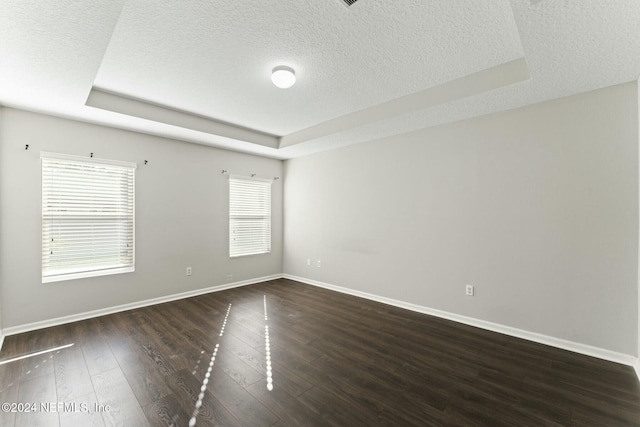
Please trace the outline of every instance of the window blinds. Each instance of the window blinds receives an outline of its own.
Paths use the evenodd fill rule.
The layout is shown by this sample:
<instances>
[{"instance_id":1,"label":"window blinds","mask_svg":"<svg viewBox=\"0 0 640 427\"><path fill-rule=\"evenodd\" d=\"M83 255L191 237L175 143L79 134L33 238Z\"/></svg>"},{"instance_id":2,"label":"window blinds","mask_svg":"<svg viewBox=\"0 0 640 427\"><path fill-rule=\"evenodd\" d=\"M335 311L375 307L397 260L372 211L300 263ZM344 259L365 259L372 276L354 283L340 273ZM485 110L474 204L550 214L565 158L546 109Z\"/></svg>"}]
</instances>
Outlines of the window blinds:
<instances>
[{"instance_id":1,"label":"window blinds","mask_svg":"<svg viewBox=\"0 0 640 427\"><path fill-rule=\"evenodd\" d=\"M229 249L230 257L269 253L271 249L271 181L257 179L246 177L229 176L229 192L230 196L229 203Z\"/></svg>"},{"instance_id":2,"label":"window blinds","mask_svg":"<svg viewBox=\"0 0 640 427\"><path fill-rule=\"evenodd\" d=\"M97 160L81 157L42 153L42 281L47 282L130 271L134 271L134 204L135 164Z\"/></svg>"}]
</instances>

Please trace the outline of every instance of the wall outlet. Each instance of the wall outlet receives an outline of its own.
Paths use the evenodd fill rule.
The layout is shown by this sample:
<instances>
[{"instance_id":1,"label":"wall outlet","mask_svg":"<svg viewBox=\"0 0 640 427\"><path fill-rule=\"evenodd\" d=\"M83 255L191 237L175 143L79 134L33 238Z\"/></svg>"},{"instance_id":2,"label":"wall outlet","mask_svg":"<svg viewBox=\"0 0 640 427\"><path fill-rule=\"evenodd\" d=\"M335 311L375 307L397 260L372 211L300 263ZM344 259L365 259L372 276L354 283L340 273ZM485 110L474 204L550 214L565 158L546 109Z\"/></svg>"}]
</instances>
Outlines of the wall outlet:
<instances>
[{"instance_id":1,"label":"wall outlet","mask_svg":"<svg viewBox=\"0 0 640 427\"><path fill-rule=\"evenodd\" d=\"M474 296L474 286L472 285L466 285L466 295L469 296Z\"/></svg>"},{"instance_id":2,"label":"wall outlet","mask_svg":"<svg viewBox=\"0 0 640 427\"><path fill-rule=\"evenodd\" d=\"M192 267L187 267L186 270L186 274L187 276L191 276L192 274Z\"/></svg>"},{"instance_id":3,"label":"wall outlet","mask_svg":"<svg viewBox=\"0 0 640 427\"><path fill-rule=\"evenodd\" d=\"M320 268L321 266L321 260L318 260L317 263L317 267Z\"/></svg>"},{"instance_id":4,"label":"wall outlet","mask_svg":"<svg viewBox=\"0 0 640 427\"><path fill-rule=\"evenodd\" d=\"M228 274L225 276L225 280L229 282L233 280L233 274Z\"/></svg>"},{"instance_id":5,"label":"wall outlet","mask_svg":"<svg viewBox=\"0 0 640 427\"><path fill-rule=\"evenodd\" d=\"M307 266L311 266L311 260L309 257L307 260Z\"/></svg>"}]
</instances>

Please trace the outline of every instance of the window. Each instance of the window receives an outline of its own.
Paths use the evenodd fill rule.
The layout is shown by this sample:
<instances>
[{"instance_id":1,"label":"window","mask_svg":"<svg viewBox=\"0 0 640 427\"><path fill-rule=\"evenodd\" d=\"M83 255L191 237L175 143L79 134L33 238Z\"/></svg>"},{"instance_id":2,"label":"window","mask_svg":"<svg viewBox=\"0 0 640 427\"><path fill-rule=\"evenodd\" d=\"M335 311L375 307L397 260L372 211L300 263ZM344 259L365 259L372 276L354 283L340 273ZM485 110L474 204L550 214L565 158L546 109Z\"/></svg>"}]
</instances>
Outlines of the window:
<instances>
[{"instance_id":1,"label":"window","mask_svg":"<svg viewBox=\"0 0 640 427\"><path fill-rule=\"evenodd\" d=\"M230 257L269 253L271 249L271 181L245 177L229 176L229 192L230 196L229 209L229 249Z\"/></svg>"},{"instance_id":2,"label":"window","mask_svg":"<svg viewBox=\"0 0 640 427\"><path fill-rule=\"evenodd\" d=\"M135 164L47 153L41 153L42 165L42 283L134 271L134 198Z\"/></svg>"}]
</instances>

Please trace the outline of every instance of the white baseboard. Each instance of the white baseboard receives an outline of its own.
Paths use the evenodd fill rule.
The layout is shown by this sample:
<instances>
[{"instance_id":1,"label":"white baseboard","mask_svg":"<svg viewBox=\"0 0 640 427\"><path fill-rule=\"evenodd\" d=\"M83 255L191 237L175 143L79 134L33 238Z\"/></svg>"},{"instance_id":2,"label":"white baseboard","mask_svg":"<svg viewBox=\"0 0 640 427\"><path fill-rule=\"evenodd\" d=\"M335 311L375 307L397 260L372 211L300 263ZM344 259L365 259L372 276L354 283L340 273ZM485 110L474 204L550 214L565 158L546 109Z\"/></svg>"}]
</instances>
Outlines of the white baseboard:
<instances>
[{"instance_id":1,"label":"white baseboard","mask_svg":"<svg viewBox=\"0 0 640 427\"><path fill-rule=\"evenodd\" d=\"M284 278L375 301L405 309L430 315L454 321L487 330L504 334L606 360L632 366L640 381L640 361L637 357L604 349L494 323L393 299L288 274L278 274L195 290L91 311L7 328L0 331L0 351L5 337L11 335L83 320L120 312L200 295L277 279Z\"/></svg>"},{"instance_id":2,"label":"white baseboard","mask_svg":"<svg viewBox=\"0 0 640 427\"><path fill-rule=\"evenodd\" d=\"M91 311L72 315L5 328L3 330L4 336L12 335L78 321L89 319L115 313L153 305L187 298L213 292L216 292L237 287L245 286L262 282L282 278L280 274L252 279L185 292L145 300ZM0 350L3 337L0 334Z\"/></svg>"},{"instance_id":3,"label":"white baseboard","mask_svg":"<svg viewBox=\"0 0 640 427\"><path fill-rule=\"evenodd\" d=\"M363 298L422 313L454 321L487 330L567 350L586 355L634 367L640 379L640 367L637 357L604 349L549 336L478 319L435 309L406 302L321 282L284 273L283 277L292 280Z\"/></svg>"}]
</instances>

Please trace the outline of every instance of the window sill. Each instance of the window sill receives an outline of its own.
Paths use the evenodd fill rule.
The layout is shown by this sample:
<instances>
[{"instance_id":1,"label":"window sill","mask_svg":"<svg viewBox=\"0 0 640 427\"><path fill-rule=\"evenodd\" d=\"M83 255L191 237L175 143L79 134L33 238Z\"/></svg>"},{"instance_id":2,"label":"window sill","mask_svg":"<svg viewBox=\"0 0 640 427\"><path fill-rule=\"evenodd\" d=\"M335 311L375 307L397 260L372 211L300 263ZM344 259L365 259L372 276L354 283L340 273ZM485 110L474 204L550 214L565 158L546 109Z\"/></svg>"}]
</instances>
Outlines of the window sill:
<instances>
[{"instance_id":1,"label":"window sill","mask_svg":"<svg viewBox=\"0 0 640 427\"><path fill-rule=\"evenodd\" d=\"M250 253L233 255L229 255L229 258L233 259L234 258L238 258L252 256L267 254L269 254L271 253L270 249L269 251L261 252L254 252Z\"/></svg>"},{"instance_id":2,"label":"window sill","mask_svg":"<svg viewBox=\"0 0 640 427\"><path fill-rule=\"evenodd\" d=\"M86 278L102 276L124 273L134 272L136 267L126 267L110 269L76 273L62 274L54 276L42 277L42 283L48 283L64 281Z\"/></svg>"}]
</instances>

